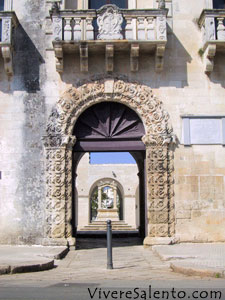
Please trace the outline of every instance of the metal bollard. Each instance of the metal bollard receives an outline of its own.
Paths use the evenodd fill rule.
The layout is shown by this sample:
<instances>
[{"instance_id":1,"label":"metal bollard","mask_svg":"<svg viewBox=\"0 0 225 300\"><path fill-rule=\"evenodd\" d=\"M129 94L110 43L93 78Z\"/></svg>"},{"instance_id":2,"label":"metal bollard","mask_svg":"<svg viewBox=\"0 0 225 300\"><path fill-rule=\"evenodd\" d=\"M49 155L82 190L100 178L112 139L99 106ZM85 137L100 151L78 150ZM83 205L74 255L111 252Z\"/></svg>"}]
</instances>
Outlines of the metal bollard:
<instances>
[{"instance_id":1,"label":"metal bollard","mask_svg":"<svg viewBox=\"0 0 225 300\"><path fill-rule=\"evenodd\" d=\"M112 229L111 220L108 220L107 223L107 269L113 269L112 254Z\"/></svg>"}]
</instances>

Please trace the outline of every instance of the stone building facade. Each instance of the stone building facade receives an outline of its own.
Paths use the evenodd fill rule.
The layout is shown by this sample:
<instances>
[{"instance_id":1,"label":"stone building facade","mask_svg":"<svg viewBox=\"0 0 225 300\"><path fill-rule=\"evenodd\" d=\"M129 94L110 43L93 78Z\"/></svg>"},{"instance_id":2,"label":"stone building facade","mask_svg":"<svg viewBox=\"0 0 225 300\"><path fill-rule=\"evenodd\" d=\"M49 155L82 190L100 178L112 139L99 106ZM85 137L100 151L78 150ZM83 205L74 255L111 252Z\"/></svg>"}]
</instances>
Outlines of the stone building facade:
<instances>
[{"instance_id":1,"label":"stone building facade","mask_svg":"<svg viewBox=\"0 0 225 300\"><path fill-rule=\"evenodd\" d=\"M140 195L140 218L141 234L146 245L180 242L208 242L225 240L225 106L224 101L225 89L225 52L224 1L196 0L133 0L123 1L124 8L114 6L115 1L107 1L107 6L95 9L96 1L76 0L55 1L51 0L5 0L0 13L1 26L0 95L0 243L5 244L35 244L52 245L76 244L76 205L75 200L76 170L83 152L96 151L130 151L135 157L139 171ZM92 116L97 114L97 122Z\"/></svg>"}]
</instances>

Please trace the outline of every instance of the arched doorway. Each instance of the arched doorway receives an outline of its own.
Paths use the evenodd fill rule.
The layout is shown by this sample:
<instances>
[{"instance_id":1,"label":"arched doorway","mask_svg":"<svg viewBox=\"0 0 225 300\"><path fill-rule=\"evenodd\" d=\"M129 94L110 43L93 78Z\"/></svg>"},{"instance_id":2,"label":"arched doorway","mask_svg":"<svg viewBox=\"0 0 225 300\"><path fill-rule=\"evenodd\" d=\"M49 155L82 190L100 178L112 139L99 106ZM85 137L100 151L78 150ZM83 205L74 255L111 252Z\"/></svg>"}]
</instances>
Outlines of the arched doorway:
<instances>
[{"instance_id":1,"label":"arched doorway","mask_svg":"<svg viewBox=\"0 0 225 300\"><path fill-rule=\"evenodd\" d=\"M123 220L123 193L122 188L120 184L114 180L110 178L103 178L99 180L98 180L90 190L89 196L90 218L90 223L95 222L93 221L99 220L99 209L103 209L106 210L116 208L117 212L118 220Z\"/></svg>"},{"instance_id":2,"label":"arched doorway","mask_svg":"<svg viewBox=\"0 0 225 300\"><path fill-rule=\"evenodd\" d=\"M135 83L126 82L122 80L109 78L91 82L83 85L78 88L71 88L63 95L57 103L50 116L47 128L47 134L44 138L46 165L46 217L45 228L46 244L74 244L75 240L73 236L72 225L72 160L77 161L79 157L73 157L73 149L77 150L82 141L76 142L76 138L73 133L79 118L85 111L95 104L109 101L122 104L134 111L141 121L145 130L145 134L139 142L143 142L141 147L145 147L146 159L145 163L140 168L146 174L146 180L142 181L145 185L146 209L146 214L147 232L144 243L147 245L166 243L170 243L174 233L174 221L173 180L173 164L172 129L170 125L168 115L162 107L162 103L153 95L152 91L149 87ZM137 161L142 161L140 154L132 150L133 145L131 140L132 147L128 151L132 152ZM119 147L124 142L115 140L116 147ZM79 153L75 151L75 156Z\"/></svg>"},{"instance_id":3,"label":"arched doorway","mask_svg":"<svg viewBox=\"0 0 225 300\"><path fill-rule=\"evenodd\" d=\"M105 152L110 151L123 151L130 152L136 160L139 170L139 186L141 187L140 196L140 235L144 238L147 234L147 210L146 193L145 191L146 187L145 180L146 180L144 168L145 162L145 146L142 139L145 134L145 128L139 116L129 107L123 104L116 102L107 101L95 104L83 112L79 117L76 123L73 131L73 135L76 136L76 143L73 150L74 163L73 165L76 171L79 160L79 156L86 152L101 151ZM111 215L111 219L116 219L115 215ZM75 219L72 224L76 224Z\"/></svg>"},{"instance_id":4,"label":"arched doorway","mask_svg":"<svg viewBox=\"0 0 225 300\"><path fill-rule=\"evenodd\" d=\"M134 151L136 150L145 151L145 146L141 139L145 134L144 126L138 115L132 110L124 104L112 102L102 102L89 107L78 119L74 128L73 135L76 136L76 143L74 147L74 151L80 151L84 152L91 151Z\"/></svg>"}]
</instances>

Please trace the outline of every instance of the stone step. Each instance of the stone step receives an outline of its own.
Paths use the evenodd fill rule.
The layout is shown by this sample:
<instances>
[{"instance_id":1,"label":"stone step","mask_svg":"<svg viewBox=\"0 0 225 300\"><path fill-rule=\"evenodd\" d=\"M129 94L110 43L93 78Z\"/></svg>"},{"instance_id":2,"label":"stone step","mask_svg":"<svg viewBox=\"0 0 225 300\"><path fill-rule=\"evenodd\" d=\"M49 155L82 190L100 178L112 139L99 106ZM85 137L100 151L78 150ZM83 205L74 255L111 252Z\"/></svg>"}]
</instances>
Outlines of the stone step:
<instances>
[{"instance_id":1,"label":"stone step","mask_svg":"<svg viewBox=\"0 0 225 300\"><path fill-rule=\"evenodd\" d=\"M88 224L90 225L84 226L85 227L79 229L79 231L105 231L107 228L106 222L100 221L93 221L95 222ZM137 229L127 224L123 221L113 221L112 224L112 230L117 231L137 231Z\"/></svg>"},{"instance_id":2,"label":"stone step","mask_svg":"<svg viewBox=\"0 0 225 300\"><path fill-rule=\"evenodd\" d=\"M87 227L89 226L81 228L77 231L106 231L107 228L105 227ZM130 228L124 227L122 228L112 228L113 231L136 231L138 230L134 228Z\"/></svg>"},{"instance_id":3,"label":"stone step","mask_svg":"<svg viewBox=\"0 0 225 300\"><path fill-rule=\"evenodd\" d=\"M107 224L107 222L105 221L92 221L94 222L87 224L90 225L103 225L103 226ZM126 223L124 222L126 221L114 221L113 220L111 221L112 225L114 224L123 225L127 225L130 226Z\"/></svg>"}]
</instances>

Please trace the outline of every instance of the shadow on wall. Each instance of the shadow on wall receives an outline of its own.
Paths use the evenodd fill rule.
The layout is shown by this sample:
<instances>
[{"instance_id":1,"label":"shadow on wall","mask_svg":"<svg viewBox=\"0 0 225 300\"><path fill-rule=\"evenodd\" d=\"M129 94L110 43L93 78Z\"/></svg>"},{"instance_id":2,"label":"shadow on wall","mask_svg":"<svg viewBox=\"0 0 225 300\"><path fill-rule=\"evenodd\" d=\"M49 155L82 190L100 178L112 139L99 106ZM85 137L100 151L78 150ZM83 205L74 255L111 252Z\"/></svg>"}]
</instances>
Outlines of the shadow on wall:
<instances>
[{"instance_id":1,"label":"shadow on wall","mask_svg":"<svg viewBox=\"0 0 225 300\"><path fill-rule=\"evenodd\" d=\"M159 74L158 79L155 84L152 88L166 87L170 87L181 88L188 86L187 64L192 62L192 58L176 35L170 29L170 33L168 36L168 40L166 48L165 56L164 61L164 66L163 73Z\"/></svg>"},{"instance_id":2,"label":"shadow on wall","mask_svg":"<svg viewBox=\"0 0 225 300\"><path fill-rule=\"evenodd\" d=\"M214 69L211 74L208 75L210 81L216 84L220 84L224 89L225 87L225 58L224 53L216 53L216 55L214 61Z\"/></svg>"},{"instance_id":3,"label":"shadow on wall","mask_svg":"<svg viewBox=\"0 0 225 300\"><path fill-rule=\"evenodd\" d=\"M13 57L14 65L14 85L12 89L22 91L24 90L30 93L36 92L40 90L40 65L45 62L37 49L30 38L25 31L21 25L19 25L14 35L14 59Z\"/></svg>"},{"instance_id":4,"label":"shadow on wall","mask_svg":"<svg viewBox=\"0 0 225 300\"><path fill-rule=\"evenodd\" d=\"M149 86L150 83L151 88L168 87L182 88L188 86L187 73L187 64L192 62L192 58L177 37L172 32L168 36L168 42L166 48L164 60L164 70L160 73L155 73L155 58L154 53L150 54L141 52L139 59L139 72L130 72L130 57L129 53L120 52L116 52L114 56L114 71L111 75L112 77L125 76L130 81L138 81ZM84 73L80 72L80 63L79 54L66 54L64 57L64 71L61 75L62 81L68 84L72 84L74 86L78 86L91 79L97 74L102 74L103 79L105 74L108 78L108 74L105 73L105 57L104 53L89 53L89 69L88 73Z\"/></svg>"}]
</instances>

